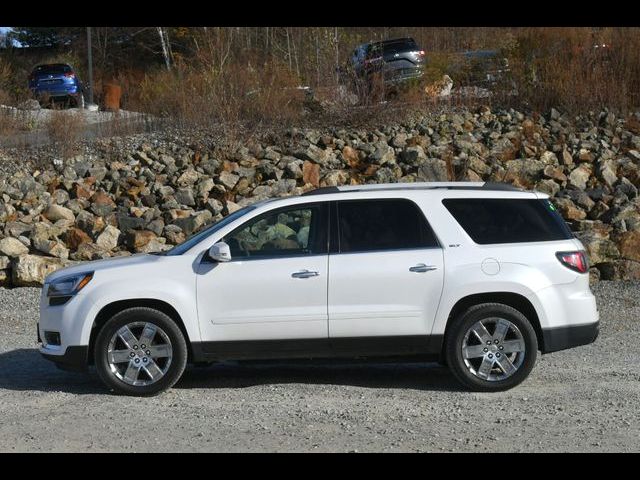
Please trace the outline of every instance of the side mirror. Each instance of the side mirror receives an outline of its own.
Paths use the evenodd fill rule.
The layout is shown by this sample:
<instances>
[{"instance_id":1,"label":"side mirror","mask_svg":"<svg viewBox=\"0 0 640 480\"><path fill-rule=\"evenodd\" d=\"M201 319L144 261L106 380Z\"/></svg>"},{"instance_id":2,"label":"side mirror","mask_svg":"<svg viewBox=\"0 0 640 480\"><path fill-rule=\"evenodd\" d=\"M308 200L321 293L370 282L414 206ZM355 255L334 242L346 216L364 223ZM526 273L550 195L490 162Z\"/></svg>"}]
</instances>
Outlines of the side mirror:
<instances>
[{"instance_id":1,"label":"side mirror","mask_svg":"<svg viewBox=\"0 0 640 480\"><path fill-rule=\"evenodd\" d=\"M218 242L211 246L208 251L209 255L214 261L221 262L226 262L231 260L231 256L230 249L229 245L224 242Z\"/></svg>"}]
</instances>

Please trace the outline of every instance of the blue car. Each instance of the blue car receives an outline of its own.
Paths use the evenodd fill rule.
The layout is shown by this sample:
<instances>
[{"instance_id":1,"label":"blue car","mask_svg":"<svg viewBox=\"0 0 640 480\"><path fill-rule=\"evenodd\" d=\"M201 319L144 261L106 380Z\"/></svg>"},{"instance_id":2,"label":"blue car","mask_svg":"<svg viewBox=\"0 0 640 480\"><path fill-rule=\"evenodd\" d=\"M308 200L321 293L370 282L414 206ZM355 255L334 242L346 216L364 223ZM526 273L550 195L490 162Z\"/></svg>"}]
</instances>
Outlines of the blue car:
<instances>
[{"instance_id":1,"label":"blue car","mask_svg":"<svg viewBox=\"0 0 640 480\"><path fill-rule=\"evenodd\" d=\"M81 82L71 66L67 64L43 64L35 67L32 72L29 78L29 88L33 93L35 98L39 100L42 105L52 102L58 102L62 101L66 105L79 108L84 108L84 102L83 87Z\"/></svg>"}]
</instances>

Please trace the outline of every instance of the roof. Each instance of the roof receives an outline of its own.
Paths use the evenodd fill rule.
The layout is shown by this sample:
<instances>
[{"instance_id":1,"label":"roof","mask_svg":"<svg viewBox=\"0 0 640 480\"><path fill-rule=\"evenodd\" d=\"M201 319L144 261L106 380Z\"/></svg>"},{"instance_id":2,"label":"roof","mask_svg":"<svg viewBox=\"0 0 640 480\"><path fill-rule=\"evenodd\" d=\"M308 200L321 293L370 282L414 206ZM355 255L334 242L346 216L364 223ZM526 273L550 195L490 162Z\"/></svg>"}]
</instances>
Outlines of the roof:
<instances>
[{"instance_id":1,"label":"roof","mask_svg":"<svg viewBox=\"0 0 640 480\"><path fill-rule=\"evenodd\" d=\"M331 194L349 192L383 191L406 190L443 189L458 190L473 190L496 191L523 191L507 183L491 182L415 182L413 183L398 183L374 184L347 186L336 186L319 188L305 193L304 196L311 195Z\"/></svg>"},{"instance_id":2,"label":"roof","mask_svg":"<svg viewBox=\"0 0 640 480\"><path fill-rule=\"evenodd\" d=\"M355 49L367 46L385 46L390 44L399 43L416 43L413 37L401 37L397 38L381 40L372 40L368 42L358 45Z\"/></svg>"}]
</instances>

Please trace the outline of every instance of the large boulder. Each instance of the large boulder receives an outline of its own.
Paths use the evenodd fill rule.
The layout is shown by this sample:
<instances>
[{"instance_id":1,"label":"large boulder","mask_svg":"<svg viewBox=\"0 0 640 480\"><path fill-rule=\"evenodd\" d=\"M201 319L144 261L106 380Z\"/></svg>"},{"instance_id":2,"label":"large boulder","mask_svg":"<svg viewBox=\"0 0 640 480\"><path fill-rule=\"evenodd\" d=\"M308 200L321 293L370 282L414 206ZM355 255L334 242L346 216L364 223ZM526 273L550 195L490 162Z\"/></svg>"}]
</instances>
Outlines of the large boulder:
<instances>
[{"instance_id":1,"label":"large boulder","mask_svg":"<svg viewBox=\"0 0 640 480\"><path fill-rule=\"evenodd\" d=\"M545 163L539 160L527 159L518 159L505 162L504 166L505 172L501 180L526 189L532 189L537 182L542 178L545 167Z\"/></svg>"},{"instance_id":2,"label":"large boulder","mask_svg":"<svg viewBox=\"0 0 640 480\"><path fill-rule=\"evenodd\" d=\"M573 170L569 175L569 183L575 187L582 190L586 188L588 182L591 177L592 173L592 168L587 164L582 164Z\"/></svg>"},{"instance_id":3,"label":"large boulder","mask_svg":"<svg viewBox=\"0 0 640 480\"><path fill-rule=\"evenodd\" d=\"M618 247L620 251L621 256L625 258L630 260L634 260L640 262L640 231L634 231L630 232L627 232L622 235L618 242Z\"/></svg>"},{"instance_id":4,"label":"large boulder","mask_svg":"<svg viewBox=\"0 0 640 480\"><path fill-rule=\"evenodd\" d=\"M21 255L12 261L12 283L16 286L42 286L46 276L61 268L68 266L75 263L67 260L56 258L33 255Z\"/></svg>"},{"instance_id":5,"label":"large boulder","mask_svg":"<svg viewBox=\"0 0 640 480\"><path fill-rule=\"evenodd\" d=\"M318 187L320 183L320 166L309 161L304 161L302 170L303 176L303 182L306 184L310 184L314 186L314 187Z\"/></svg>"},{"instance_id":6,"label":"large boulder","mask_svg":"<svg viewBox=\"0 0 640 480\"><path fill-rule=\"evenodd\" d=\"M118 245L119 238L121 234L120 230L112 225L108 225L96 239L96 245L102 249L106 251L111 251L115 249Z\"/></svg>"},{"instance_id":7,"label":"large boulder","mask_svg":"<svg viewBox=\"0 0 640 480\"><path fill-rule=\"evenodd\" d=\"M0 254L10 257L17 257L28 253L29 249L21 242L17 238L7 237L0 240Z\"/></svg>"},{"instance_id":8,"label":"large boulder","mask_svg":"<svg viewBox=\"0 0 640 480\"><path fill-rule=\"evenodd\" d=\"M614 242L608 238L603 238L600 234L593 232L579 232L577 236L585 246L589 259L589 263L592 265L609 262L619 257L620 253Z\"/></svg>"},{"instance_id":9,"label":"large boulder","mask_svg":"<svg viewBox=\"0 0 640 480\"><path fill-rule=\"evenodd\" d=\"M425 181L429 182L440 181L449 181L448 177L446 161L434 158L430 158L423 161L419 166L417 171L416 178L419 181Z\"/></svg>"},{"instance_id":10,"label":"large boulder","mask_svg":"<svg viewBox=\"0 0 640 480\"><path fill-rule=\"evenodd\" d=\"M369 160L373 163L380 165L391 163L391 164L396 163L396 158L395 153L393 148L389 146L386 142L380 142L375 146L375 150L369 158Z\"/></svg>"}]
</instances>

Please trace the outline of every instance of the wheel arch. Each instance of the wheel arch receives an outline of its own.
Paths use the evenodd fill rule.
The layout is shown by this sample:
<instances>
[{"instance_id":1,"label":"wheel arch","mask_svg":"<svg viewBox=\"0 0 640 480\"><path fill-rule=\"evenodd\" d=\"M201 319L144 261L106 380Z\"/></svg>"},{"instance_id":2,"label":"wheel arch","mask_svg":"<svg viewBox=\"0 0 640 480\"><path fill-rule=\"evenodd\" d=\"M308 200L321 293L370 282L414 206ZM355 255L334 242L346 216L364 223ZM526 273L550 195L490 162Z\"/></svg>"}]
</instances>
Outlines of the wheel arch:
<instances>
[{"instance_id":1,"label":"wheel arch","mask_svg":"<svg viewBox=\"0 0 640 480\"><path fill-rule=\"evenodd\" d=\"M523 295L517 293L504 291L495 291L468 295L458 300L454 305L450 311L447 319L443 339L443 348L451 326L459 315L471 307L475 305L486 303L500 303L511 307L522 313L531 323L535 331L538 344L540 350L544 352L544 339L539 316L534 306L528 298Z\"/></svg>"},{"instance_id":2,"label":"wheel arch","mask_svg":"<svg viewBox=\"0 0 640 480\"><path fill-rule=\"evenodd\" d=\"M169 303L163 300L148 298L138 298L115 301L103 306L96 316L92 325L90 335L88 357L88 364L94 364L93 352L96 338L100 330L108 320L118 313L130 308L139 307L145 307L157 310L167 315L177 324L184 336L187 347L188 354L187 361L191 361L192 357L192 348L189 336L183 320L177 310Z\"/></svg>"}]
</instances>

